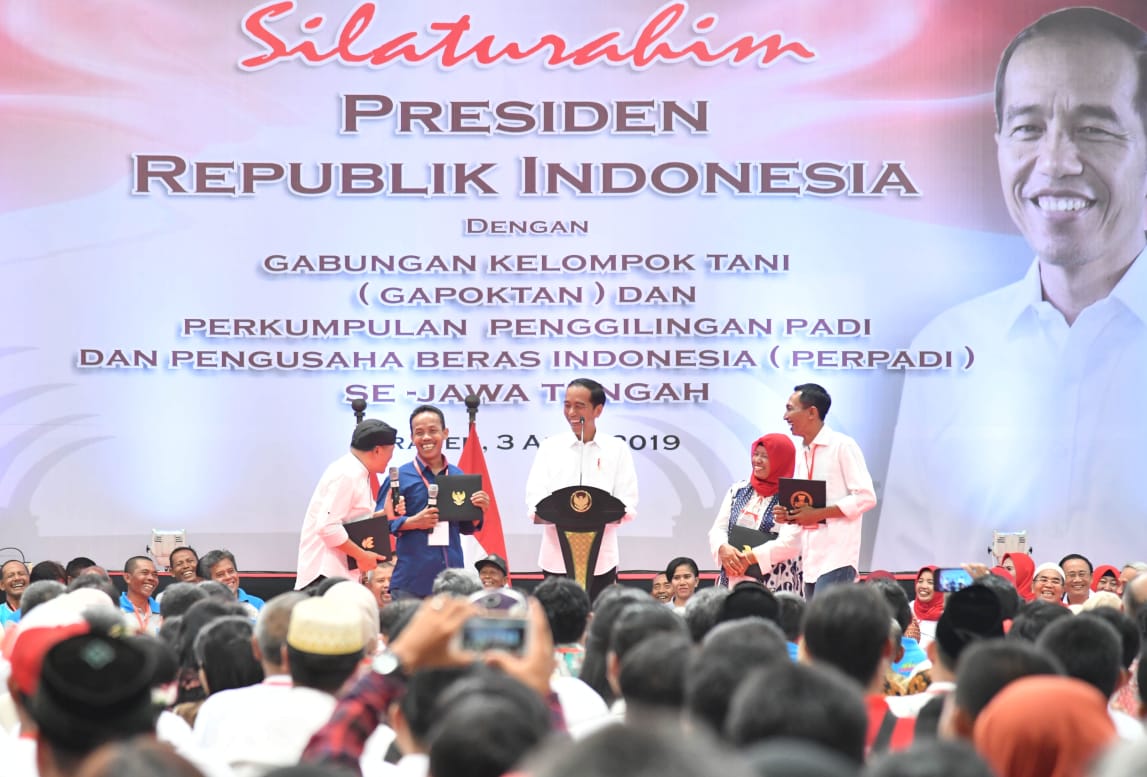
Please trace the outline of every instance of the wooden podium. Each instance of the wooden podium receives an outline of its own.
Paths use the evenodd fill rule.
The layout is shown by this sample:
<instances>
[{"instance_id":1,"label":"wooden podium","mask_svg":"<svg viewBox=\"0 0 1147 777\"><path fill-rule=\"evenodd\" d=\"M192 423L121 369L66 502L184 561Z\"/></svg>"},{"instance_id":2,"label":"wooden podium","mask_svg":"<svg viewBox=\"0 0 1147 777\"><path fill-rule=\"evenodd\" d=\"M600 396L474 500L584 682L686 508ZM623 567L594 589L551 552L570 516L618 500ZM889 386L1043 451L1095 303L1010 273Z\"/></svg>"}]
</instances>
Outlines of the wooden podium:
<instances>
[{"instance_id":1,"label":"wooden podium","mask_svg":"<svg viewBox=\"0 0 1147 777\"><path fill-rule=\"evenodd\" d=\"M559 489L543 499L536 506L536 514L540 520L555 526L566 570L566 576L573 579L587 591L594 573L604 531L606 525L620 521L625 514L625 505L618 499L606 491L597 487L576 485Z\"/></svg>"}]
</instances>

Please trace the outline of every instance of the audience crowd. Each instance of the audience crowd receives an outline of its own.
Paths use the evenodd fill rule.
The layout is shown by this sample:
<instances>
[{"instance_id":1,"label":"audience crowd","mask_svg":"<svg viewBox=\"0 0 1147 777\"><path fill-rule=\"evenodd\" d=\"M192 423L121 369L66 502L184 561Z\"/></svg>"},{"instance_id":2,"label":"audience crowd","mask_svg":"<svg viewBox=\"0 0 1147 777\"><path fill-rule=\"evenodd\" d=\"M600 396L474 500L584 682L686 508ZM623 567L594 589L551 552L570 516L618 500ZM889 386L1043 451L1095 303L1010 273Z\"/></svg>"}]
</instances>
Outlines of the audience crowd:
<instances>
[{"instance_id":1,"label":"audience crowd","mask_svg":"<svg viewBox=\"0 0 1147 777\"><path fill-rule=\"evenodd\" d=\"M1095 566L1080 553L1042 564L1023 554L1006 555L999 566L965 565L969 586L950 585L955 571L924 567L911 578L874 570L859 583L819 587L811 600L749 579L729 586L706 585L694 559L676 557L652 581L652 593L635 586L611 585L592 602L577 582L556 576L536 584L523 611L484 611L481 602L512 584L505 559L491 555L469 569L444 569L426 600L390 598L391 560L355 581L333 578L264 601L243 591L234 554L181 548L170 554L171 576L163 590L153 559L134 555L122 565L123 591L94 560L5 562L0 570L2 641L0 713L0 768L6 777L347 775L410 777L514 777L756 775L1108 777L1147 773L1143 678L1138 671L1147 615L1147 563Z\"/></svg>"}]
</instances>

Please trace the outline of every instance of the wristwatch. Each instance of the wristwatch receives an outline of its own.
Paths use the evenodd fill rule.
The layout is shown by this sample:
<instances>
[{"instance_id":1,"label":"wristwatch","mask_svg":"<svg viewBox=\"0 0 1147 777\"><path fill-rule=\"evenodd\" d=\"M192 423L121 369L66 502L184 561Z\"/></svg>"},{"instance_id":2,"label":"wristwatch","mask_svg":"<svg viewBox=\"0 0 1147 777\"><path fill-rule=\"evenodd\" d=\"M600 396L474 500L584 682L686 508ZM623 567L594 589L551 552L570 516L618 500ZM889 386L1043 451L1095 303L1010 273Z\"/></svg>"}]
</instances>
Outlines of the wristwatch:
<instances>
[{"instance_id":1,"label":"wristwatch","mask_svg":"<svg viewBox=\"0 0 1147 777\"><path fill-rule=\"evenodd\" d=\"M378 654L372 659L371 668L375 673L386 676L396 676L405 677L405 673L397 655L390 650L386 649Z\"/></svg>"}]
</instances>

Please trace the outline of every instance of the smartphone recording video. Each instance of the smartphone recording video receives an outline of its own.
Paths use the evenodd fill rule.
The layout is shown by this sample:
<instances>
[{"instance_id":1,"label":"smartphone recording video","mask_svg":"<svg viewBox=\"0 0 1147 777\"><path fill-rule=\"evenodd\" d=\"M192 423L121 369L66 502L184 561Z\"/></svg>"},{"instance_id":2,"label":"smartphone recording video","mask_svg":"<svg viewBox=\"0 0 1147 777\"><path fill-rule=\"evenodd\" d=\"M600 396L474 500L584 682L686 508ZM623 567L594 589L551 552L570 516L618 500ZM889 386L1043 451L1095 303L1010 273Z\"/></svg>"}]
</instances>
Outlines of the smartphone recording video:
<instances>
[{"instance_id":1,"label":"smartphone recording video","mask_svg":"<svg viewBox=\"0 0 1147 777\"><path fill-rule=\"evenodd\" d=\"M945 593L952 593L963 589L973 584L973 579L967 571L961 568L942 568L936 570L935 579L935 587L938 592Z\"/></svg>"},{"instance_id":2,"label":"smartphone recording video","mask_svg":"<svg viewBox=\"0 0 1147 777\"><path fill-rule=\"evenodd\" d=\"M476 652L501 650L520 655L525 651L528 634L528 602L523 595L511 589L504 588L495 590L486 590L473 594L468 601L481 608L481 614L469 617L463 626L460 639L461 649Z\"/></svg>"}]
</instances>

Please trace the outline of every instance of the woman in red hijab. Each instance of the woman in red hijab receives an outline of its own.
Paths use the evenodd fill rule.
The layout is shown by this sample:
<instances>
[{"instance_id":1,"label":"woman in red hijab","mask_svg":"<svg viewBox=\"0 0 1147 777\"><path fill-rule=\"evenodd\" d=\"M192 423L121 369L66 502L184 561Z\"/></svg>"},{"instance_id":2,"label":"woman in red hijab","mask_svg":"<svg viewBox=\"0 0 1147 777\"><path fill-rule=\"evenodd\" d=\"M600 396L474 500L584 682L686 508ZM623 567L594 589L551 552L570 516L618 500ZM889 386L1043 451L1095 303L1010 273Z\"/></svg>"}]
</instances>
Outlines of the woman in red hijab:
<instances>
[{"instance_id":1,"label":"woman in red hijab","mask_svg":"<svg viewBox=\"0 0 1147 777\"><path fill-rule=\"evenodd\" d=\"M1008 553L1003 557L1002 566L1014 575L1016 591L1025 602L1029 602L1035 599L1035 593L1033 589L1033 582L1035 570L1035 562L1025 553Z\"/></svg>"},{"instance_id":2,"label":"woman in red hijab","mask_svg":"<svg viewBox=\"0 0 1147 777\"><path fill-rule=\"evenodd\" d=\"M1120 572L1117 568L1109 565L1102 565L1095 569L1090 587L1092 592L1107 591L1119 594L1121 593Z\"/></svg>"},{"instance_id":3,"label":"woman in red hijab","mask_svg":"<svg viewBox=\"0 0 1147 777\"><path fill-rule=\"evenodd\" d=\"M935 590L935 574L937 567L933 566L924 566L918 571L915 581L915 596L913 602L913 614L919 627L921 644L925 646L935 638L936 624L944 610L944 595Z\"/></svg>"},{"instance_id":4,"label":"woman in red hijab","mask_svg":"<svg viewBox=\"0 0 1147 777\"><path fill-rule=\"evenodd\" d=\"M733 484L725 496L708 536L713 559L723 568L717 585L734 586L742 580L759 578L746 574L754 562L744 548L737 548L729 543L729 534L734 526L743 526L764 532L789 533L799 531L799 527L774 525L772 508L776 504L780 478L792 477L795 464L795 448L791 439L785 434L767 434L754 441L751 447L751 473L749 478ZM760 582L773 591L788 591L803 594L803 581L799 558L793 558L761 571Z\"/></svg>"},{"instance_id":5,"label":"woman in red hijab","mask_svg":"<svg viewBox=\"0 0 1147 777\"><path fill-rule=\"evenodd\" d=\"M1095 757L1118 739L1107 709L1107 701L1096 688L1080 680L1062 676L1041 675L1021 678L1008 684L994 697L977 717L973 728L973 741L976 749L995 770L999 777L1082 777Z\"/></svg>"}]
</instances>

